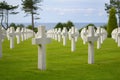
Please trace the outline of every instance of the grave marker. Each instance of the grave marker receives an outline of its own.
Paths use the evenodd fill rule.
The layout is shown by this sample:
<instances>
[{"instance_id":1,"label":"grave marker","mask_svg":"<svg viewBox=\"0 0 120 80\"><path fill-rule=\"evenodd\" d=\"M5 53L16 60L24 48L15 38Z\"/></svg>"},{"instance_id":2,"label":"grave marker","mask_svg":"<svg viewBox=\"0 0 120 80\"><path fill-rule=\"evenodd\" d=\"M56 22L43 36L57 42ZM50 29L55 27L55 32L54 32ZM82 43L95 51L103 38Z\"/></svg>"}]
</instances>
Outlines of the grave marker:
<instances>
[{"instance_id":1,"label":"grave marker","mask_svg":"<svg viewBox=\"0 0 120 80\"><path fill-rule=\"evenodd\" d=\"M14 27L10 27L10 34L9 32L10 40L10 49L14 48L14 39L16 34L15 33Z\"/></svg>"},{"instance_id":2,"label":"grave marker","mask_svg":"<svg viewBox=\"0 0 120 80\"><path fill-rule=\"evenodd\" d=\"M25 29L23 27L21 30L21 41L24 41L26 39L24 37L25 33Z\"/></svg>"},{"instance_id":3,"label":"grave marker","mask_svg":"<svg viewBox=\"0 0 120 80\"><path fill-rule=\"evenodd\" d=\"M21 34L20 27L17 28L15 34L16 32L17 44L21 43L20 42L20 38Z\"/></svg>"},{"instance_id":4,"label":"grave marker","mask_svg":"<svg viewBox=\"0 0 120 80\"><path fill-rule=\"evenodd\" d=\"M117 40L118 38L118 47L120 47L120 28L118 28L117 38L118 36Z\"/></svg>"},{"instance_id":5,"label":"grave marker","mask_svg":"<svg viewBox=\"0 0 120 80\"><path fill-rule=\"evenodd\" d=\"M3 35L1 27L0 28L0 59L2 56L2 40L4 39L5 35Z\"/></svg>"},{"instance_id":6,"label":"grave marker","mask_svg":"<svg viewBox=\"0 0 120 80\"><path fill-rule=\"evenodd\" d=\"M94 62L94 42L97 41L98 37L99 36L95 36L94 33L94 27L93 26L89 26L88 30L88 34L86 38L88 40L86 40L88 43L88 64L93 64Z\"/></svg>"},{"instance_id":7,"label":"grave marker","mask_svg":"<svg viewBox=\"0 0 120 80\"><path fill-rule=\"evenodd\" d=\"M64 27L62 31L63 44L65 46L66 46L67 40L67 29Z\"/></svg>"},{"instance_id":8,"label":"grave marker","mask_svg":"<svg viewBox=\"0 0 120 80\"><path fill-rule=\"evenodd\" d=\"M45 70L46 70L46 44L50 43L50 38L48 38L46 37L45 28L44 26L40 26L42 27L38 27L38 36L37 37L32 39L32 44L37 44L38 46L38 69Z\"/></svg>"},{"instance_id":9,"label":"grave marker","mask_svg":"<svg viewBox=\"0 0 120 80\"><path fill-rule=\"evenodd\" d=\"M83 41L83 44L86 44L86 37L88 34L88 32L86 28L83 28L81 32L81 37Z\"/></svg>"},{"instance_id":10,"label":"grave marker","mask_svg":"<svg viewBox=\"0 0 120 80\"><path fill-rule=\"evenodd\" d=\"M101 47L101 39L102 41L101 36L101 28L99 27L97 27L97 29L96 33L98 37L97 44L97 49L100 49Z\"/></svg>"},{"instance_id":11,"label":"grave marker","mask_svg":"<svg viewBox=\"0 0 120 80\"><path fill-rule=\"evenodd\" d=\"M78 34L76 34L75 29L75 27L72 27L71 30L71 50L72 52L75 51L76 42L75 39L77 35L78 37Z\"/></svg>"},{"instance_id":12,"label":"grave marker","mask_svg":"<svg viewBox=\"0 0 120 80\"><path fill-rule=\"evenodd\" d=\"M58 42L62 41L61 40L61 28L58 28L58 33L57 31L58 37Z\"/></svg>"}]
</instances>

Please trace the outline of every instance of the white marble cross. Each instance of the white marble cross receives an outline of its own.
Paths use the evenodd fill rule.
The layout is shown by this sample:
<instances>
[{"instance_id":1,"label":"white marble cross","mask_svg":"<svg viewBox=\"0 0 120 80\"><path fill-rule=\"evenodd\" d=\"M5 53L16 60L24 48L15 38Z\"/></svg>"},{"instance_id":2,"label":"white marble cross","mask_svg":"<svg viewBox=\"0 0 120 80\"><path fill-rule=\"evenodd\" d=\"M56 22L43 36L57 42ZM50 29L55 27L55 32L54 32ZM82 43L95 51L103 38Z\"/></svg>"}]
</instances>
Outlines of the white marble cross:
<instances>
[{"instance_id":1,"label":"white marble cross","mask_svg":"<svg viewBox=\"0 0 120 80\"><path fill-rule=\"evenodd\" d=\"M21 30L21 41L24 41L26 39L24 37L25 33L25 29L23 27Z\"/></svg>"},{"instance_id":2,"label":"white marble cross","mask_svg":"<svg viewBox=\"0 0 120 80\"><path fill-rule=\"evenodd\" d=\"M101 36L101 28L99 27L97 27L96 35L98 36L97 45L97 49L100 49L101 47L101 39L102 41Z\"/></svg>"},{"instance_id":3,"label":"white marble cross","mask_svg":"<svg viewBox=\"0 0 120 80\"><path fill-rule=\"evenodd\" d=\"M86 37L88 34L88 32L86 28L83 28L81 31L81 37L83 41L83 44L86 44Z\"/></svg>"},{"instance_id":4,"label":"white marble cross","mask_svg":"<svg viewBox=\"0 0 120 80\"><path fill-rule=\"evenodd\" d=\"M21 37L20 39L21 35L20 27L19 27L17 28L15 34L16 32L17 44L19 44L20 42Z\"/></svg>"},{"instance_id":5,"label":"white marble cross","mask_svg":"<svg viewBox=\"0 0 120 80\"><path fill-rule=\"evenodd\" d=\"M35 34L33 30L27 29L27 39L33 37Z\"/></svg>"},{"instance_id":6,"label":"white marble cross","mask_svg":"<svg viewBox=\"0 0 120 80\"><path fill-rule=\"evenodd\" d=\"M67 33L68 35L67 30L65 26L62 31L63 44L65 46L66 46L67 40Z\"/></svg>"},{"instance_id":7,"label":"white marble cross","mask_svg":"<svg viewBox=\"0 0 120 80\"><path fill-rule=\"evenodd\" d=\"M58 40L57 28L55 29L54 30L55 40Z\"/></svg>"},{"instance_id":8,"label":"white marble cross","mask_svg":"<svg viewBox=\"0 0 120 80\"><path fill-rule=\"evenodd\" d=\"M118 34L117 32L118 42L118 47L120 47L120 28L118 28Z\"/></svg>"},{"instance_id":9,"label":"white marble cross","mask_svg":"<svg viewBox=\"0 0 120 80\"><path fill-rule=\"evenodd\" d=\"M5 35L3 35L1 27L0 28L0 59L2 56L2 40L4 39Z\"/></svg>"},{"instance_id":10,"label":"white marble cross","mask_svg":"<svg viewBox=\"0 0 120 80\"><path fill-rule=\"evenodd\" d=\"M9 41L10 39L9 32L10 34L10 28L8 28L6 32L7 32L7 37Z\"/></svg>"},{"instance_id":11,"label":"white marble cross","mask_svg":"<svg viewBox=\"0 0 120 80\"><path fill-rule=\"evenodd\" d=\"M107 37L107 31L103 28L101 28L101 45L103 42Z\"/></svg>"},{"instance_id":12,"label":"white marble cross","mask_svg":"<svg viewBox=\"0 0 120 80\"><path fill-rule=\"evenodd\" d=\"M89 26L88 29L88 34L86 38L88 40L86 40L88 43L88 64L93 64L94 62L94 42L97 41L98 37L99 36L95 36L94 31L94 27L93 26Z\"/></svg>"},{"instance_id":13,"label":"white marble cross","mask_svg":"<svg viewBox=\"0 0 120 80\"><path fill-rule=\"evenodd\" d=\"M75 41L77 42L78 41L79 33L78 29L76 27L75 30L75 35L76 33Z\"/></svg>"},{"instance_id":14,"label":"white marble cross","mask_svg":"<svg viewBox=\"0 0 120 80\"><path fill-rule=\"evenodd\" d=\"M24 28L24 39L27 40L27 30L28 29Z\"/></svg>"},{"instance_id":15,"label":"white marble cross","mask_svg":"<svg viewBox=\"0 0 120 80\"><path fill-rule=\"evenodd\" d=\"M50 38L47 38L46 35L45 27L43 26L39 27L38 28L38 32L36 38L33 38L32 40L32 44L37 44L38 46L38 69L45 70L46 70L46 44L50 43Z\"/></svg>"},{"instance_id":16,"label":"white marble cross","mask_svg":"<svg viewBox=\"0 0 120 80\"><path fill-rule=\"evenodd\" d=\"M77 36L79 35L75 33L75 27L72 27L71 30L71 51L74 52L75 51L76 41L75 40L76 36Z\"/></svg>"},{"instance_id":17,"label":"white marble cross","mask_svg":"<svg viewBox=\"0 0 120 80\"><path fill-rule=\"evenodd\" d=\"M120 28L117 28L113 30L112 33L112 38L114 39L117 44L118 42L118 47L120 47Z\"/></svg>"},{"instance_id":18,"label":"white marble cross","mask_svg":"<svg viewBox=\"0 0 120 80\"><path fill-rule=\"evenodd\" d=\"M71 29L69 29L68 33L68 37L70 41L71 39Z\"/></svg>"},{"instance_id":19,"label":"white marble cross","mask_svg":"<svg viewBox=\"0 0 120 80\"><path fill-rule=\"evenodd\" d=\"M16 35L15 32L14 27L10 27L10 34L9 32L10 40L10 49L14 48L14 39Z\"/></svg>"},{"instance_id":20,"label":"white marble cross","mask_svg":"<svg viewBox=\"0 0 120 80\"><path fill-rule=\"evenodd\" d=\"M57 31L58 37L58 42L62 41L61 40L61 28L58 28L58 33Z\"/></svg>"}]
</instances>

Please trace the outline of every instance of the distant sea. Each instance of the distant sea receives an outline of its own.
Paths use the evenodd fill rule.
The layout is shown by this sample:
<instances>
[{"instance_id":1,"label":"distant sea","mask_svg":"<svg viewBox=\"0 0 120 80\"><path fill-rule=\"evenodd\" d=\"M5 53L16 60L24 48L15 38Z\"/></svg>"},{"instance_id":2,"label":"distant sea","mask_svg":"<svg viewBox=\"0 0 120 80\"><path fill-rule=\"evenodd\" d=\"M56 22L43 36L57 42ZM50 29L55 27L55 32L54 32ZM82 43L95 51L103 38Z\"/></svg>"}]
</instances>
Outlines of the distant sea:
<instances>
[{"instance_id":1,"label":"distant sea","mask_svg":"<svg viewBox=\"0 0 120 80\"><path fill-rule=\"evenodd\" d=\"M35 23L35 27L37 27L41 25L47 26L46 27L47 30L52 29L56 26L57 23ZM92 24L90 23L74 23L75 27L79 29L88 25L88 24ZM97 27L99 27L105 25L107 23L91 23L93 24ZM26 26L30 25L30 23L21 23L24 24ZM19 22L18 24L20 24Z\"/></svg>"}]
</instances>

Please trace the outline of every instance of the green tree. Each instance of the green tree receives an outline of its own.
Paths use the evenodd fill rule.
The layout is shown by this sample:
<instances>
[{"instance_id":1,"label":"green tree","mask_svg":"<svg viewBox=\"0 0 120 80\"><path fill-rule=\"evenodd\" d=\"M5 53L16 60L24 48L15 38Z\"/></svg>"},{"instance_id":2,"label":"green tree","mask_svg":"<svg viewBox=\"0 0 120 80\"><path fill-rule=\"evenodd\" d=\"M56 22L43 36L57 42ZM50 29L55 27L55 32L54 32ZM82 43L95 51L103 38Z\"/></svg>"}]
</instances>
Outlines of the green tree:
<instances>
[{"instance_id":1,"label":"green tree","mask_svg":"<svg viewBox=\"0 0 120 80\"><path fill-rule=\"evenodd\" d=\"M74 26L73 22L69 21L66 23L67 30L72 29L70 28Z\"/></svg>"},{"instance_id":2,"label":"green tree","mask_svg":"<svg viewBox=\"0 0 120 80\"><path fill-rule=\"evenodd\" d=\"M4 15L5 8L7 4L4 0L3 2L0 2L0 14L1 22L0 22L2 27L5 29L4 24L3 26L3 22L5 14Z\"/></svg>"},{"instance_id":3,"label":"green tree","mask_svg":"<svg viewBox=\"0 0 120 80\"><path fill-rule=\"evenodd\" d=\"M63 23L59 22L54 28L59 28L63 29L63 27L66 27L67 30L70 31L68 30L72 28L70 27L74 27L74 26L73 22L69 21L67 23Z\"/></svg>"},{"instance_id":4,"label":"green tree","mask_svg":"<svg viewBox=\"0 0 120 80\"><path fill-rule=\"evenodd\" d=\"M104 25L100 27L103 28L106 30L107 30L107 24Z\"/></svg>"},{"instance_id":5,"label":"green tree","mask_svg":"<svg viewBox=\"0 0 120 80\"><path fill-rule=\"evenodd\" d=\"M10 26L8 24L9 22L8 23L9 18L9 14L17 14L19 12L14 12L15 9L19 7L17 6L9 5L7 2L3 1L4 2L0 2L0 12L1 22L1 26L5 29L6 29ZM6 28L4 25L2 24L6 24ZM5 21L4 23L2 22Z\"/></svg>"},{"instance_id":6,"label":"green tree","mask_svg":"<svg viewBox=\"0 0 120 80\"><path fill-rule=\"evenodd\" d=\"M32 25L28 25L27 28L32 30L37 33L38 30L35 26L33 30Z\"/></svg>"},{"instance_id":7,"label":"green tree","mask_svg":"<svg viewBox=\"0 0 120 80\"><path fill-rule=\"evenodd\" d=\"M59 28L63 29L63 24L59 22L54 28Z\"/></svg>"},{"instance_id":8,"label":"green tree","mask_svg":"<svg viewBox=\"0 0 120 80\"><path fill-rule=\"evenodd\" d=\"M13 11L18 8L18 6L8 5L7 4L5 9L6 11L5 16L6 14L6 26L9 27L8 22L9 24L9 14L17 14L18 12Z\"/></svg>"},{"instance_id":9,"label":"green tree","mask_svg":"<svg viewBox=\"0 0 120 80\"><path fill-rule=\"evenodd\" d=\"M83 26L80 30L79 28L79 34L83 28L86 28L88 29L89 26L93 26L95 30L97 29L95 25L93 23L89 23L91 24L88 24L84 27Z\"/></svg>"},{"instance_id":10,"label":"green tree","mask_svg":"<svg viewBox=\"0 0 120 80\"><path fill-rule=\"evenodd\" d=\"M87 25L86 26L87 30L89 26L93 26L96 30L97 29L95 25L91 23Z\"/></svg>"},{"instance_id":11,"label":"green tree","mask_svg":"<svg viewBox=\"0 0 120 80\"><path fill-rule=\"evenodd\" d=\"M116 14L118 15L119 26L120 28L120 0L110 0L110 1L109 5L108 3L105 3L105 9L107 13L110 13L110 10L113 6L116 10Z\"/></svg>"},{"instance_id":12,"label":"green tree","mask_svg":"<svg viewBox=\"0 0 120 80\"><path fill-rule=\"evenodd\" d=\"M34 29L34 15L39 15L37 12L38 9L41 9L39 5L40 2L42 2L42 0L22 0L22 11L23 9L26 14L31 14L32 28L33 31Z\"/></svg>"},{"instance_id":13,"label":"green tree","mask_svg":"<svg viewBox=\"0 0 120 80\"><path fill-rule=\"evenodd\" d=\"M111 34L112 30L118 27L117 24L116 14L115 16L116 12L115 8L112 7L110 11L110 13L108 23L107 29L108 35L108 37L111 37Z\"/></svg>"}]
</instances>

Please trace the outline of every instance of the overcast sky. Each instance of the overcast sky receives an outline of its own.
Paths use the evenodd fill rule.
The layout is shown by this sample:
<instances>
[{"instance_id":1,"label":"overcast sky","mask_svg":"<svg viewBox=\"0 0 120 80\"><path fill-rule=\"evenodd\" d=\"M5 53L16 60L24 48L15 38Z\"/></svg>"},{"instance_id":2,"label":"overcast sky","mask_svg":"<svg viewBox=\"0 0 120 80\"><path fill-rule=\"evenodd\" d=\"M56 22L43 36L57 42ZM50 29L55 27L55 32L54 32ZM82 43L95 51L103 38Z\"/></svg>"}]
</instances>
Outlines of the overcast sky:
<instances>
[{"instance_id":1,"label":"overcast sky","mask_svg":"<svg viewBox=\"0 0 120 80\"><path fill-rule=\"evenodd\" d=\"M46 22L44 23L51 22L65 22L69 20L73 21L74 22L107 22L108 18L108 17L104 9L105 9L105 3L109 3L109 0L42 0L44 1L40 4L42 5L41 8L44 9L39 11L40 15L39 16L41 19L34 22ZM26 17L24 17L25 15L23 11L21 11L21 0L4 0L6 1L10 4L15 5L19 5L19 9L16 10L20 12L19 14L10 16L10 20L8 21L12 22L25 23L31 22L31 18L30 16ZM0 0L0 1L4 1L2 0Z\"/></svg>"}]
</instances>

